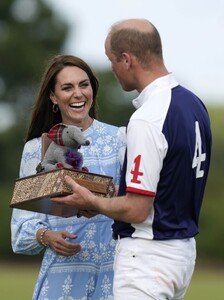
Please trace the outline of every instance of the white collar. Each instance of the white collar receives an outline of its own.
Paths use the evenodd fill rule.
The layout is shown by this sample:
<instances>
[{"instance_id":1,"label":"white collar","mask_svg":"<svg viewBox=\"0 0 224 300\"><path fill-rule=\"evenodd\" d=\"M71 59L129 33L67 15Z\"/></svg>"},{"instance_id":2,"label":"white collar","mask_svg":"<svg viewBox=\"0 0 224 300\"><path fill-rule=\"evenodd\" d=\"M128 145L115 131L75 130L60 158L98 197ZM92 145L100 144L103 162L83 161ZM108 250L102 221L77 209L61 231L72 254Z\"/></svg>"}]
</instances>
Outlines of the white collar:
<instances>
[{"instance_id":1,"label":"white collar","mask_svg":"<svg viewBox=\"0 0 224 300\"><path fill-rule=\"evenodd\" d=\"M149 98L154 92L159 90L160 91L165 88L169 88L168 87L172 88L178 85L178 83L172 73L169 73L169 74L158 78L145 87L142 91L138 96L138 97L132 100L133 106L137 109L141 107L145 101L147 101Z\"/></svg>"}]
</instances>

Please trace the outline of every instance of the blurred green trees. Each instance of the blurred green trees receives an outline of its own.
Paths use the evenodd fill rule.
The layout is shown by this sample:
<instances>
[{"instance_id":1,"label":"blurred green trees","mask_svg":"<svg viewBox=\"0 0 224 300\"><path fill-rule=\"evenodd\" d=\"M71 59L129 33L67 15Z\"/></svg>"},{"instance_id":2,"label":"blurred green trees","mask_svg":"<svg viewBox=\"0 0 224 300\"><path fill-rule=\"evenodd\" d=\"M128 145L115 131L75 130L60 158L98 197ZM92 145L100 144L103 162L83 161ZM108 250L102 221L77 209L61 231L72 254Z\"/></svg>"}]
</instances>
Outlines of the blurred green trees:
<instances>
[{"instance_id":1,"label":"blurred green trees","mask_svg":"<svg viewBox=\"0 0 224 300\"><path fill-rule=\"evenodd\" d=\"M33 100L37 84L41 75L43 66L46 60L52 55L60 52L67 36L68 30L68 25L53 14L52 9L46 5L44 1L22 0L1 0L0 5L0 103L0 111L6 104L8 109L13 115L13 124L7 133L3 133L0 143L2 167L6 172L0 172L0 183L5 182L9 178L14 178L18 171L18 156L21 151L25 129L29 117L29 113ZM17 166L17 171L14 170Z\"/></svg>"},{"instance_id":2,"label":"blurred green trees","mask_svg":"<svg viewBox=\"0 0 224 300\"><path fill-rule=\"evenodd\" d=\"M224 140L222 128L224 128L224 106L219 107L213 106L215 107L208 107L208 109L210 116L213 139L212 153L210 171L207 184L201 213L200 224L200 232L197 237L198 245L198 253L212 261L217 259L224 261L224 245L223 222L224 200L224 191L223 187L224 177L224 159L223 155L224 151Z\"/></svg>"},{"instance_id":3,"label":"blurred green trees","mask_svg":"<svg viewBox=\"0 0 224 300\"><path fill-rule=\"evenodd\" d=\"M13 107L14 115L17 122L18 118L23 119L27 114L27 109L33 99L33 94L36 87L36 83L39 78L44 62L52 55L60 52L65 41L68 31L68 25L53 14L52 9L46 5L44 1L22 0L1 0L0 5L0 56L1 60L0 67L0 104L3 102Z\"/></svg>"}]
</instances>

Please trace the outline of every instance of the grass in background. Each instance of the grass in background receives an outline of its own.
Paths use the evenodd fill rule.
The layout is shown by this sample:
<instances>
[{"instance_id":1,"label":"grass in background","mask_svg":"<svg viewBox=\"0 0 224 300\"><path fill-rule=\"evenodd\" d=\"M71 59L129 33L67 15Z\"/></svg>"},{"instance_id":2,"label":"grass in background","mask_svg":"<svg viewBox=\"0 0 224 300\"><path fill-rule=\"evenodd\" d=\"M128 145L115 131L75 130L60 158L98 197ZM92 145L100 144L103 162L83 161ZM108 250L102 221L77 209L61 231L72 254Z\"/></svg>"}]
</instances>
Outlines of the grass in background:
<instances>
[{"instance_id":1,"label":"grass in background","mask_svg":"<svg viewBox=\"0 0 224 300\"><path fill-rule=\"evenodd\" d=\"M24 262L15 261L13 258L12 261L8 260L0 261L0 300L31 300L35 283L38 275L39 271L40 262L34 262L36 263L31 262L27 263L26 261Z\"/></svg>"},{"instance_id":2,"label":"grass in background","mask_svg":"<svg viewBox=\"0 0 224 300\"><path fill-rule=\"evenodd\" d=\"M0 262L0 300L31 300L34 286L36 281L39 270L40 262L33 263L31 262L27 263L4 261L6 262ZM205 300L209 300L213 299L218 300L222 300L224 293L224 268L218 267L214 267L213 265L205 267L198 263L191 283L184 300L197 300L201 299Z\"/></svg>"},{"instance_id":3,"label":"grass in background","mask_svg":"<svg viewBox=\"0 0 224 300\"><path fill-rule=\"evenodd\" d=\"M200 264L196 264L196 269L193 276L192 280L185 297L184 296L184 300L200 300L198 299L209 300L213 299L216 300L223 300L224 294L224 268L217 267L211 266L202 267L202 265Z\"/></svg>"}]
</instances>

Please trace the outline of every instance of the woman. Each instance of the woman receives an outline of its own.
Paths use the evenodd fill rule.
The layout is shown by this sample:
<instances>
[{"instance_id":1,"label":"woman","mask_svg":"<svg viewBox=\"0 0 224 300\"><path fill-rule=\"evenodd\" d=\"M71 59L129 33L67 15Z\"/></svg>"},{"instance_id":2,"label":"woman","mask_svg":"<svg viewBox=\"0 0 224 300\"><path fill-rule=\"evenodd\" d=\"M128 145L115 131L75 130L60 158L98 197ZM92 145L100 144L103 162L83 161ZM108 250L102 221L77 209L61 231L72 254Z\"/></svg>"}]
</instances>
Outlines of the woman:
<instances>
[{"instance_id":1,"label":"woman","mask_svg":"<svg viewBox=\"0 0 224 300\"><path fill-rule=\"evenodd\" d=\"M44 252L43 260L32 299L37 300L45 299L52 300L60 299L81 300L87 300L113 299L112 293L113 271L113 262L115 241L111 238L111 228L112 220L102 215L96 215L91 218L77 217L64 218L17 209L13 209L11 222L12 240L12 248L15 253L34 255ZM36 174L36 168L41 160L41 134L48 131L54 124L61 123L82 127L84 136L90 141L90 146L80 148L84 158L83 165L87 167L90 172L114 177L114 183L118 185L125 147L125 132L124 127L119 128L96 120L96 97L98 89L98 81L89 66L80 58L68 55L58 55L51 60L42 78L26 140L21 160L20 177Z\"/></svg>"}]
</instances>

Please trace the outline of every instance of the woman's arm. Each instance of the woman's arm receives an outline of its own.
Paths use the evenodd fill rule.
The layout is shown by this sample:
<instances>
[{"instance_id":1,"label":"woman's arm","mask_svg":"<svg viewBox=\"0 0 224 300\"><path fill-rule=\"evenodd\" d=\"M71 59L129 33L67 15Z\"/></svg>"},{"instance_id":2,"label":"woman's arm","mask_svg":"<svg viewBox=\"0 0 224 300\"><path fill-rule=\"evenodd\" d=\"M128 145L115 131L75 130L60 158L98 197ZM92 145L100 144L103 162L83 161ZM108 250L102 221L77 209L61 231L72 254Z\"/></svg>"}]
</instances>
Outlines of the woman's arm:
<instances>
[{"instance_id":1,"label":"woman's arm","mask_svg":"<svg viewBox=\"0 0 224 300\"><path fill-rule=\"evenodd\" d=\"M29 211L14 208L12 212L11 225L11 238L12 248L15 253L19 253L24 254L31 255L40 253L44 248L37 240L36 236L36 232L41 228L49 228L46 215ZM41 138L36 138L26 143L23 150L20 167L20 177L23 177L37 173L36 172L36 167L40 161L41 157Z\"/></svg>"}]
</instances>

